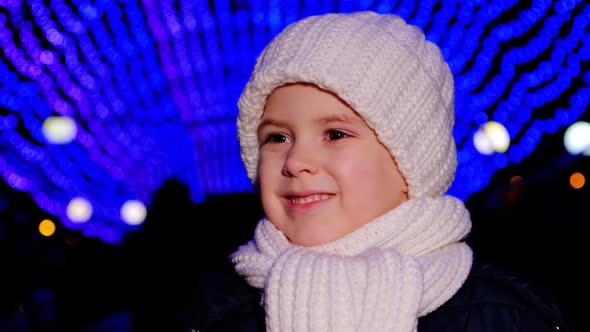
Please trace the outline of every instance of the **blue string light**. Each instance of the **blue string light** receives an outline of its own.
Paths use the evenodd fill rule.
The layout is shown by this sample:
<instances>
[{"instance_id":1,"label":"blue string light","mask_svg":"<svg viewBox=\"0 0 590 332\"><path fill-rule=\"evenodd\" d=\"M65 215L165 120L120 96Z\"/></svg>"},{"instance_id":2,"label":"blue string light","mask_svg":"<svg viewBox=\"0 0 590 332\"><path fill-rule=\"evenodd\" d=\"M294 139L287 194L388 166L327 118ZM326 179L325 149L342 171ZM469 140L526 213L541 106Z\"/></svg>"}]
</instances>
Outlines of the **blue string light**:
<instances>
[{"instance_id":1,"label":"blue string light","mask_svg":"<svg viewBox=\"0 0 590 332\"><path fill-rule=\"evenodd\" d=\"M580 0L534 0L524 5L515 0L424 0L419 2L406 0L337 0L315 1L283 0L204 1L58 0L5 0L0 18L0 134L0 173L5 182L17 189L29 192L41 208L59 218L66 226L109 242L119 242L129 230L137 229L120 221L119 210L125 199L138 199L149 206L153 192L169 179L177 179L189 186L192 200L200 203L207 195L253 190L241 163L235 125L236 102L263 47L288 24L306 16L330 12L349 12L369 9L384 13L396 13L425 30L427 39L439 45L455 76L456 88L456 124L454 130L459 164L456 178L450 193L463 199L484 187L496 170L521 161L538 147L544 134L558 132L581 117L588 107L590 97L588 63L590 59L590 5ZM490 119L505 125L513 142L505 153L482 155L473 147L473 133ZM56 115L67 116L74 120L78 131L74 141L63 145L50 144L43 135L43 120ZM84 224L71 222L65 212L68 202L76 196L85 197L93 206L94 215ZM510 18L504 16L507 11L514 13ZM545 109L550 102L556 109Z\"/></svg>"}]
</instances>

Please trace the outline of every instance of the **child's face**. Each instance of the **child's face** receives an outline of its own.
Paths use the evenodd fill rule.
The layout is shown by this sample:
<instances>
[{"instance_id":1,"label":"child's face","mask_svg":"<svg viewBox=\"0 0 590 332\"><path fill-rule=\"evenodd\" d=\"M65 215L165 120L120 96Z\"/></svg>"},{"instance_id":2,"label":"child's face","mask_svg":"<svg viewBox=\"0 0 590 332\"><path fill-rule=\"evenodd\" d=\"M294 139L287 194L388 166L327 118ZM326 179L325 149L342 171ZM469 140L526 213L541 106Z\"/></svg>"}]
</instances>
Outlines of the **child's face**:
<instances>
[{"instance_id":1,"label":"child's face","mask_svg":"<svg viewBox=\"0 0 590 332\"><path fill-rule=\"evenodd\" d=\"M301 84L292 84L278 88L268 98L257 135L260 143L259 176L260 192L264 211L269 220L295 244L303 246L315 246L335 240L351 232L407 200L405 181L389 152L378 140L373 130L348 106L334 95L311 85Z\"/></svg>"}]
</instances>

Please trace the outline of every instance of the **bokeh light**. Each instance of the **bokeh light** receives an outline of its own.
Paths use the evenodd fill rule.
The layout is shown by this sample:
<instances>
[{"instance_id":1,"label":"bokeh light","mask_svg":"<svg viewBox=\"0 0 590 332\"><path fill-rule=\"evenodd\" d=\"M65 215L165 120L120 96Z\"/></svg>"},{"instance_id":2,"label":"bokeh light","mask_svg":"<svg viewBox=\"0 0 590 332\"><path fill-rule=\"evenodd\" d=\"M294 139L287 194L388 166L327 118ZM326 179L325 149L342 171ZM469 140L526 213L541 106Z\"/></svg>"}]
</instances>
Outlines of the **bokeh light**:
<instances>
[{"instance_id":1,"label":"bokeh light","mask_svg":"<svg viewBox=\"0 0 590 332\"><path fill-rule=\"evenodd\" d=\"M581 189L585 184L585 177L582 173L578 172L573 172L575 173L572 173L569 179L570 186L575 189Z\"/></svg>"},{"instance_id":2,"label":"bokeh light","mask_svg":"<svg viewBox=\"0 0 590 332\"><path fill-rule=\"evenodd\" d=\"M66 212L68 217L72 222L77 223L85 223L91 218L93 213L93 209L91 204L88 200L78 197L71 200L67 206L67 210Z\"/></svg>"},{"instance_id":3,"label":"bokeh light","mask_svg":"<svg viewBox=\"0 0 590 332\"><path fill-rule=\"evenodd\" d=\"M566 130L563 138L563 142L566 149L571 155L583 154L590 157L590 123L582 121L578 121L569 126Z\"/></svg>"},{"instance_id":4,"label":"bokeh light","mask_svg":"<svg viewBox=\"0 0 590 332\"><path fill-rule=\"evenodd\" d=\"M40 234L46 237L50 237L51 236L55 233L56 229L56 225L53 221L48 219L44 219L39 223L38 228Z\"/></svg>"},{"instance_id":5,"label":"bokeh light","mask_svg":"<svg viewBox=\"0 0 590 332\"><path fill-rule=\"evenodd\" d=\"M500 123L493 121L489 121L480 127L475 133L473 139L476 148L481 154L489 155L496 152L501 153L506 152L510 144L510 137L505 127Z\"/></svg>"},{"instance_id":6,"label":"bokeh light","mask_svg":"<svg viewBox=\"0 0 590 332\"><path fill-rule=\"evenodd\" d=\"M43 133L48 142L55 144L63 144L70 143L75 137L77 132L76 128L76 124L73 119L68 117L58 116L50 116L44 120L43 125Z\"/></svg>"},{"instance_id":7,"label":"bokeh light","mask_svg":"<svg viewBox=\"0 0 590 332\"><path fill-rule=\"evenodd\" d=\"M121 218L126 224L131 225L139 225L143 223L145 219L147 214L147 210L145 206L142 202L135 200L128 200L122 205L121 210Z\"/></svg>"}]
</instances>

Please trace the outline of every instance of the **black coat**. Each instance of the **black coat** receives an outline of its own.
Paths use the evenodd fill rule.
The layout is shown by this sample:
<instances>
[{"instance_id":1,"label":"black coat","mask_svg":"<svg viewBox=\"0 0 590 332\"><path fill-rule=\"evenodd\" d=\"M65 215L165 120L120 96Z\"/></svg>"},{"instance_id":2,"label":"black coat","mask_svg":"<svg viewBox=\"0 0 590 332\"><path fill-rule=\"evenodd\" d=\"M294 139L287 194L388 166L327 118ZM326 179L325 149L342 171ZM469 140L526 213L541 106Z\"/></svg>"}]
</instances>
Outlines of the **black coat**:
<instances>
[{"instance_id":1,"label":"black coat","mask_svg":"<svg viewBox=\"0 0 590 332\"><path fill-rule=\"evenodd\" d=\"M511 275L490 265L474 264L471 273L462 287L450 300L433 312L418 320L418 332L525 332L571 331L566 325L557 306L547 298L532 290L530 285ZM265 314L260 302L260 292L247 284L242 277L228 270L224 272L207 272L200 275L199 285L196 290L193 301L185 310L181 311L170 331L219 332L223 331L240 332L252 332L265 331Z\"/></svg>"}]
</instances>

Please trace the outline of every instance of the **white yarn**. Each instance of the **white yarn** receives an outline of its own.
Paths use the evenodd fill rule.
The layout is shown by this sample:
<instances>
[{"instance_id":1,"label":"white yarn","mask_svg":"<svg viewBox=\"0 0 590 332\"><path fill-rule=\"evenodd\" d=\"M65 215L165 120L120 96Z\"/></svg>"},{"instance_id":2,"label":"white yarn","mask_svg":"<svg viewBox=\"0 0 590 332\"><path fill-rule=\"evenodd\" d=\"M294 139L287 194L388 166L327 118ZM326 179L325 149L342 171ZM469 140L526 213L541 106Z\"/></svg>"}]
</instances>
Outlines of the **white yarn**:
<instances>
[{"instance_id":1,"label":"white yarn","mask_svg":"<svg viewBox=\"0 0 590 332\"><path fill-rule=\"evenodd\" d=\"M451 298L461 286L469 273L472 262L472 251L462 240L470 232L471 224L468 212L461 201L448 195L437 198L421 198L411 199L360 228L338 240L317 247L303 247L291 244L283 234L267 219L262 219L257 226L254 239L241 247L231 257L237 272L245 278L249 284L264 291L267 331L342 331L416 331L418 318L431 312Z\"/></svg>"}]
</instances>

